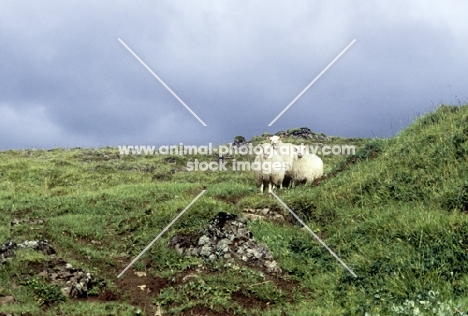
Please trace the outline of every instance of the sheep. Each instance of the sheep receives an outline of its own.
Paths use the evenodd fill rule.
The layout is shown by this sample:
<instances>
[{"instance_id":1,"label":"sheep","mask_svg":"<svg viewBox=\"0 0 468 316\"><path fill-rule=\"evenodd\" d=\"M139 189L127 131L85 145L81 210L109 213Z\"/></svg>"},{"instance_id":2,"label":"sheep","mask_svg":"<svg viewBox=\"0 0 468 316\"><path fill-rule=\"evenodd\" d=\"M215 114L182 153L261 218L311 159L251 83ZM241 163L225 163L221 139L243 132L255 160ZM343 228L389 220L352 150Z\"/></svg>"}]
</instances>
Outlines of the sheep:
<instances>
[{"instance_id":1,"label":"sheep","mask_svg":"<svg viewBox=\"0 0 468 316\"><path fill-rule=\"evenodd\" d=\"M283 159L285 163L286 167L285 176L282 185L286 188L292 186L292 169L294 154L294 144L290 143L285 143L281 142L281 137L275 135L268 138L271 144L277 151Z\"/></svg>"},{"instance_id":2,"label":"sheep","mask_svg":"<svg viewBox=\"0 0 468 316\"><path fill-rule=\"evenodd\" d=\"M276 146L281 142L281 136L274 135L274 136L269 137L268 139L271 145L275 147Z\"/></svg>"},{"instance_id":3,"label":"sheep","mask_svg":"<svg viewBox=\"0 0 468 316\"><path fill-rule=\"evenodd\" d=\"M303 145L293 147L295 152L292 167L292 180L295 186L309 182L321 177L324 171L323 162L321 158L314 154L307 154L307 146Z\"/></svg>"},{"instance_id":4,"label":"sheep","mask_svg":"<svg viewBox=\"0 0 468 316\"><path fill-rule=\"evenodd\" d=\"M256 156L252 169L254 170L254 175L257 183L260 187L260 193L263 194L264 186L268 184L268 193L272 192L272 186L274 185L282 190L282 183L284 178L285 172L286 167L284 161L278 153L274 149L270 144L263 144L259 146L261 146L263 150L262 154Z\"/></svg>"}]
</instances>

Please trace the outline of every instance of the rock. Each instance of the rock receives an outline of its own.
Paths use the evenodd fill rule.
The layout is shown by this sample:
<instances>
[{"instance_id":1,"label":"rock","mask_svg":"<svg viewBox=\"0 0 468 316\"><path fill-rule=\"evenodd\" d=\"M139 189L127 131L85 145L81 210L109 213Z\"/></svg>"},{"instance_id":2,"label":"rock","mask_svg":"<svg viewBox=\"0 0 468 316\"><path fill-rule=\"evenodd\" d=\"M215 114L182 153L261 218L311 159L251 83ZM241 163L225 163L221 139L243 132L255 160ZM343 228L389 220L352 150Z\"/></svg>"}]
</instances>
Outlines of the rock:
<instances>
[{"instance_id":1,"label":"rock","mask_svg":"<svg viewBox=\"0 0 468 316\"><path fill-rule=\"evenodd\" d=\"M227 239L221 239L218 243L216 247L217 250L220 251L224 252L224 253L229 251L229 246L232 242L231 240Z\"/></svg>"},{"instance_id":2,"label":"rock","mask_svg":"<svg viewBox=\"0 0 468 316\"><path fill-rule=\"evenodd\" d=\"M70 295L70 287L64 287L60 289L62 290L61 291L64 296L69 297Z\"/></svg>"},{"instance_id":3,"label":"rock","mask_svg":"<svg viewBox=\"0 0 468 316\"><path fill-rule=\"evenodd\" d=\"M183 248L181 248L179 244L176 244L175 246L175 250L178 252L176 253L183 254L184 251Z\"/></svg>"},{"instance_id":4,"label":"rock","mask_svg":"<svg viewBox=\"0 0 468 316\"><path fill-rule=\"evenodd\" d=\"M204 245L210 242L210 238L207 236L201 236L199 240L198 245Z\"/></svg>"},{"instance_id":5,"label":"rock","mask_svg":"<svg viewBox=\"0 0 468 316\"><path fill-rule=\"evenodd\" d=\"M14 242L12 238L11 237L8 241L1 245L0 250L0 261L3 265L4 264L6 263L8 258L10 258L14 256L14 251L17 249L18 245Z\"/></svg>"},{"instance_id":6,"label":"rock","mask_svg":"<svg viewBox=\"0 0 468 316\"><path fill-rule=\"evenodd\" d=\"M264 262L264 266L267 268L267 272L273 273L276 272L281 272L281 270L276 262L277 261L270 261L268 260Z\"/></svg>"},{"instance_id":7,"label":"rock","mask_svg":"<svg viewBox=\"0 0 468 316\"><path fill-rule=\"evenodd\" d=\"M248 255L249 253L253 255L257 259L262 257L262 253L257 249L255 248L251 249L248 249L247 251Z\"/></svg>"},{"instance_id":8,"label":"rock","mask_svg":"<svg viewBox=\"0 0 468 316\"><path fill-rule=\"evenodd\" d=\"M238 217L237 221L240 223L245 225L247 222L245 218L239 217Z\"/></svg>"},{"instance_id":9,"label":"rock","mask_svg":"<svg viewBox=\"0 0 468 316\"><path fill-rule=\"evenodd\" d=\"M268 266L271 266L270 270L276 272L281 271L275 261L267 246L256 241L246 225L246 220L239 216L232 214L220 212L210 222L205 229L199 232L199 237L195 238L182 235L177 235L172 237L169 246L175 248L175 250L188 256L196 256L203 257L209 260L223 259L233 263L236 260L245 262L249 265L259 267L265 267L265 260L269 261ZM269 209L262 209L258 211L269 215L276 214ZM192 242L183 244L179 243L174 244L175 241L180 241L182 240L189 240ZM256 216L263 216L258 214L249 214ZM248 213L243 214L248 216Z\"/></svg>"},{"instance_id":10,"label":"rock","mask_svg":"<svg viewBox=\"0 0 468 316\"><path fill-rule=\"evenodd\" d=\"M246 219L251 221L262 220L264 219L264 217L260 215L252 214L243 214L242 216Z\"/></svg>"},{"instance_id":11,"label":"rock","mask_svg":"<svg viewBox=\"0 0 468 316\"><path fill-rule=\"evenodd\" d=\"M235 146L239 147L243 145L247 144L245 137L241 136L236 136L234 139L233 146Z\"/></svg>"},{"instance_id":12,"label":"rock","mask_svg":"<svg viewBox=\"0 0 468 316\"><path fill-rule=\"evenodd\" d=\"M15 300L13 296L2 296L4 297L0 297L0 306L4 305L11 302L14 302Z\"/></svg>"},{"instance_id":13,"label":"rock","mask_svg":"<svg viewBox=\"0 0 468 316\"><path fill-rule=\"evenodd\" d=\"M210 255L213 248L212 247L208 245L204 245L201 249L200 254L201 256L205 256L208 257Z\"/></svg>"},{"instance_id":14,"label":"rock","mask_svg":"<svg viewBox=\"0 0 468 316\"><path fill-rule=\"evenodd\" d=\"M45 254L50 255L56 254L56 253L55 249L51 247L47 240L41 240L39 241L38 241L36 246L34 248L35 250L44 252Z\"/></svg>"},{"instance_id":15,"label":"rock","mask_svg":"<svg viewBox=\"0 0 468 316\"><path fill-rule=\"evenodd\" d=\"M285 221L283 214L277 211L269 209L270 208L264 208L262 209L244 209L242 215L242 217L246 220L254 221L259 220L269 220L277 222L281 222Z\"/></svg>"},{"instance_id":16,"label":"rock","mask_svg":"<svg viewBox=\"0 0 468 316\"><path fill-rule=\"evenodd\" d=\"M10 226L14 226L20 224L20 220L16 218L14 220L10 222Z\"/></svg>"},{"instance_id":17,"label":"rock","mask_svg":"<svg viewBox=\"0 0 468 316\"><path fill-rule=\"evenodd\" d=\"M271 218L274 220L280 222L284 222L285 220L284 216L279 214L275 215Z\"/></svg>"},{"instance_id":18,"label":"rock","mask_svg":"<svg viewBox=\"0 0 468 316\"><path fill-rule=\"evenodd\" d=\"M38 243L38 241L24 241L23 243L19 245L20 247L29 248L33 248L37 247Z\"/></svg>"},{"instance_id":19,"label":"rock","mask_svg":"<svg viewBox=\"0 0 468 316\"><path fill-rule=\"evenodd\" d=\"M191 251L187 252L188 255L197 256L201 255L200 254L200 248L191 248Z\"/></svg>"}]
</instances>

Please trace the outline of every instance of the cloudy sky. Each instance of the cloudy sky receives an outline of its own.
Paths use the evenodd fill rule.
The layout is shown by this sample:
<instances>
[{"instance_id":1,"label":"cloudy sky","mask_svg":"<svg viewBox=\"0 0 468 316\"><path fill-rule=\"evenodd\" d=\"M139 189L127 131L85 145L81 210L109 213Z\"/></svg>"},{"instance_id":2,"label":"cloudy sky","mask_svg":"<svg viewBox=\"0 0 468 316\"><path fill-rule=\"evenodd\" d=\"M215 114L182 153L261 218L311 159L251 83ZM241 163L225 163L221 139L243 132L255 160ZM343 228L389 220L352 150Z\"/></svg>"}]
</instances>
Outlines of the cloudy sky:
<instances>
[{"instance_id":1,"label":"cloudy sky","mask_svg":"<svg viewBox=\"0 0 468 316\"><path fill-rule=\"evenodd\" d=\"M38 148L140 145L228 143L239 134L249 139L254 135L305 126L328 135L355 137L390 137L408 125L416 117L433 109L440 103L453 104L468 103L468 24L465 19L468 5L465 1L282 1L268 2L255 0L243 1L114 1L106 3L80 0L63 3L54 1L0 1L0 150ZM182 106L120 42L120 37L208 126L203 125ZM270 128L268 125L354 38L355 42Z\"/></svg>"}]
</instances>

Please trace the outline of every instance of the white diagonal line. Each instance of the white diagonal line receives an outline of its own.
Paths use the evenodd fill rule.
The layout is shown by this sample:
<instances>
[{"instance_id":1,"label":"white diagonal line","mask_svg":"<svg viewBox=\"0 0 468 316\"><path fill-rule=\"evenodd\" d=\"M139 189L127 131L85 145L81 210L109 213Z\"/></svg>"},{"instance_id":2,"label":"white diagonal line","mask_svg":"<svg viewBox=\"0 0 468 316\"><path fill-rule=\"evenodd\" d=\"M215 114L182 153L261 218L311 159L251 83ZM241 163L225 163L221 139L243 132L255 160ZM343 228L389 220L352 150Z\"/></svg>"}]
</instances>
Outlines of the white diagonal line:
<instances>
[{"instance_id":1,"label":"white diagonal line","mask_svg":"<svg viewBox=\"0 0 468 316\"><path fill-rule=\"evenodd\" d=\"M203 195L206 190L203 190L186 208L177 215L171 223L164 228L161 232L144 250L116 277L119 278L124 274L128 268L129 268L147 251L164 233L182 216L191 206L194 203Z\"/></svg>"},{"instance_id":2,"label":"white diagonal line","mask_svg":"<svg viewBox=\"0 0 468 316\"><path fill-rule=\"evenodd\" d=\"M119 42L140 62L160 83L181 103L203 126L207 126L196 114L190 107L186 105L184 101L177 96L170 88L170 87L165 84L161 78L157 75L139 58L124 42L124 41L119 38Z\"/></svg>"},{"instance_id":3,"label":"white diagonal line","mask_svg":"<svg viewBox=\"0 0 468 316\"><path fill-rule=\"evenodd\" d=\"M275 193L271 192L270 192L293 216L313 235L315 239L331 253L354 277L358 277L357 276L340 258L322 241L305 223L287 206Z\"/></svg>"},{"instance_id":4,"label":"white diagonal line","mask_svg":"<svg viewBox=\"0 0 468 316\"><path fill-rule=\"evenodd\" d=\"M285 109L279 114L278 115L268 126L270 126L290 108L307 90L335 63L349 48L356 40L357 39L353 39L349 45L331 62L329 64L318 76L316 76L314 80L304 89L302 91L295 99L291 101L289 105L287 105Z\"/></svg>"}]
</instances>

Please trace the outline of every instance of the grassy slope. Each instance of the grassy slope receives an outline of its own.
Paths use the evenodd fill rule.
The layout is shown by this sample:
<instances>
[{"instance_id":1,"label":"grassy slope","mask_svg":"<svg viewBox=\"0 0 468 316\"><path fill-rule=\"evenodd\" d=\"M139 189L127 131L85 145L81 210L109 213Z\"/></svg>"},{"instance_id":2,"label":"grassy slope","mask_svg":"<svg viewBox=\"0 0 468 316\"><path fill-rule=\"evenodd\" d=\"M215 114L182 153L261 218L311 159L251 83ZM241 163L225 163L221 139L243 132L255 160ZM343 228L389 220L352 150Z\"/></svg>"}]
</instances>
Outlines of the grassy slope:
<instances>
[{"instance_id":1,"label":"grassy slope","mask_svg":"<svg viewBox=\"0 0 468 316\"><path fill-rule=\"evenodd\" d=\"M255 237L268 244L289 281L297 283L297 289L283 288L264 281L264 277L252 270L230 271L218 263L211 265L212 270L197 281L174 288L166 287L154 299L154 303L162 303L163 310L176 312L199 303L215 310L245 313L245 308L230 299L232 292L246 292L269 307L262 315L279 315L283 312L289 315L338 315L391 314L392 305L402 306L405 301L426 297L431 290L439 293L434 301L457 304L468 310L468 229L466 213L468 209L468 106L458 107L442 106L435 112L419 118L407 129L394 138L386 140L371 140L351 159L344 157L324 157L325 167L330 177L315 187L306 186L279 192L279 196L311 226L359 276L355 279L324 249L297 225L254 222L249 225ZM272 196L258 194L251 174L247 172L182 172L188 159L208 160L205 156L179 157L168 161L166 156L119 156L115 149L105 148L97 150L10 151L0 152L0 213L4 219L0 224L0 243L12 235L17 242L45 237L58 249L61 256L75 260L81 267L102 272L111 286L118 287L115 277L205 186L207 191L159 242L155 244L135 266L136 270L146 269L151 275L169 279L200 264L197 259L181 257L166 247L169 238L177 231L197 231L220 210L240 214L243 208L262 207L281 208ZM49 259L26 252L20 252L11 264L0 268L0 295L12 295L24 304L0 306L0 311L29 311L39 313L39 307L32 292L22 283L30 263ZM134 309L127 300L127 304L103 303L57 304L47 311L51 314L67 310L70 315L105 314L112 310L130 314ZM9 226L9 222L14 218L45 217L45 224L34 229L26 225Z\"/></svg>"}]
</instances>

